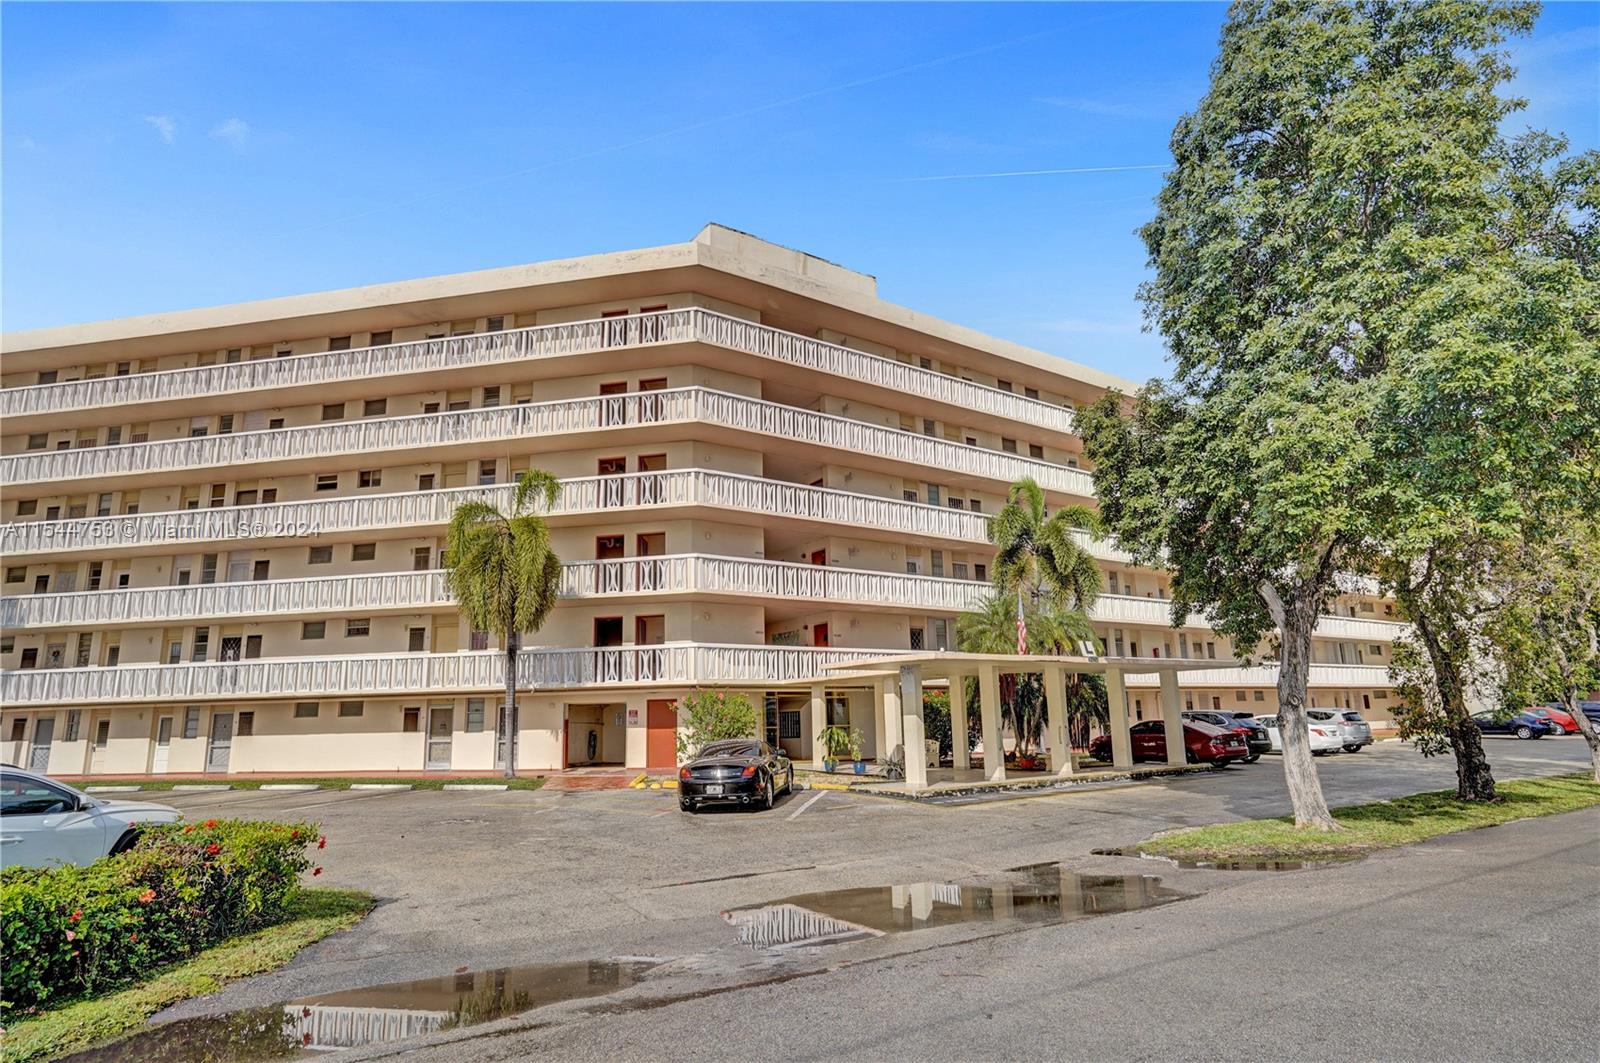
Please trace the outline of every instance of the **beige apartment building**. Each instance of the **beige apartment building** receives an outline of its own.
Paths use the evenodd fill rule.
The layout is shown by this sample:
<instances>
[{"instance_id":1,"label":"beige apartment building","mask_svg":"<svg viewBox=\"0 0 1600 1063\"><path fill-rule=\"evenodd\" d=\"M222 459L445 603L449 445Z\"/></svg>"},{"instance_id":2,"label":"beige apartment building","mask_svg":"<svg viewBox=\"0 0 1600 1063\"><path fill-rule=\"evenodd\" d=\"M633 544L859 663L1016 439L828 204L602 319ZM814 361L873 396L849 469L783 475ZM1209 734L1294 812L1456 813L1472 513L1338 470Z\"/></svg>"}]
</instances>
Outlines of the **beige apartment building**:
<instances>
[{"instance_id":1,"label":"beige apartment building","mask_svg":"<svg viewBox=\"0 0 1600 1063\"><path fill-rule=\"evenodd\" d=\"M892 654L952 649L954 617L984 594L992 552L984 527L1016 478L1034 476L1054 504L1093 502L1073 409L1125 381L879 300L874 278L716 225L685 244L4 336L0 382L3 590L0 606L0 758L59 774L492 770L502 664L495 640L465 626L445 591L439 561L449 514L466 498L505 502L520 471L542 467L564 481L549 523L565 567L562 602L522 655L518 766L538 772L585 764L672 767L677 698L698 685L746 690L766 708L768 735L798 759L812 757L814 732L828 721L861 727L873 756L898 732L881 711L883 687L844 681L831 665ZM1180 673L1185 706L1267 712L1275 706L1273 665L1239 666L1231 645L1198 618L1172 628L1164 573L1134 566L1109 542L1091 543L1107 581L1093 612L1105 656L1217 663ZM1345 595L1317 629L1312 698L1387 720L1395 701L1384 672L1399 625L1381 597ZM1129 716L1160 716L1157 675L1126 676Z\"/></svg>"}]
</instances>

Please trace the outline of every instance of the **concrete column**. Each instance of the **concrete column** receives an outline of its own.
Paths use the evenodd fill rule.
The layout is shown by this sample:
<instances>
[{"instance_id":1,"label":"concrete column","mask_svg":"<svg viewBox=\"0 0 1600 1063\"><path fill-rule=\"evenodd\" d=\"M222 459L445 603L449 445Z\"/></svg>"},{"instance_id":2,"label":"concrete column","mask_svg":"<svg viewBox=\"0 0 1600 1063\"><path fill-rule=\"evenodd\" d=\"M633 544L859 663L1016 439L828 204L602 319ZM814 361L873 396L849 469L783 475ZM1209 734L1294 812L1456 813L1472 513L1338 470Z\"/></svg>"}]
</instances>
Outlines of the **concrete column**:
<instances>
[{"instance_id":1,"label":"concrete column","mask_svg":"<svg viewBox=\"0 0 1600 1063\"><path fill-rule=\"evenodd\" d=\"M1067 720L1066 671L1063 666L1046 667L1044 675L1049 723L1050 767L1059 777L1071 776L1074 769Z\"/></svg>"},{"instance_id":2,"label":"concrete column","mask_svg":"<svg viewBox=\"0 0 1600 1063\"><path fill-rule=\"evenodd\" d=\"M928 780L922 684L920 666L902 665L899 670L898 682L899 698L901 704L905 783L909 793L928 788Z\"/></svg>"},{"instance_id":3,"label":"concrete column","mask_svg":"<svg viewBox=\"0 0 1600 1063\"><path fill-rule=\"evenodd\" d=\"M821 684L813 684L810 689L810 727L813 755L812 759L813 767L817 770L823 770L826 751L820 736L827 725L827 717L825 687Z\"/></svg>"},{"instance_id":4,"label":"concrete column","mask_svg":"<svg viewBox=\"0 0 1600 1063\"><path fill-rule=\"evenodd\" d=\"M979 671L980 693L980 713L985 775L988 780L998 782L1006 779L997 668L993 665L983 665Z\"/></svg>"},{"instance_id":5,"label":"concrete column","mask_svg":"<svg viewBox=\"0 0 1600 1063\"><path fill-rule=\"evenodd\" d=\"M1168 765L1179 766L1186 764L1186 753L1181 712L1181 703L1178 674L1174 671L1163 671L1159 673L1160 693Z\"/></svg>"},{"instance_id":6,"label":"concrete column","mask_svg":"<svg viewBox=\"0 0 1600 1063\"><path fill-rule=\"evenodd\" d=\"M1129 717L1127 696L1121 669L1111 668L1105 672L1105 683L1108 695L1109 723L1114 767L1121 769L1131 768L1133 764L1129 731Z\"/></svg>"},{"instance_id":7,"label":"concrete column","mask_svg":"<svg viewBox=\"0 0 1600 1063\"><path fill-rule=\"evenodd\" d=\"M966 700L965 676L954 675L950 677L949 699L952 735L952 747L953 765L956 770L970 770L970 760L967 737L969 724Z\"/></svg>"},{"instance_id":8,"label":"concrete column","mask_svg":"<svg viewBox=\"0 0 1600 1063\"><path fill-rule=\"evenodd\" d=\"M902 743L902 724L898 677L889 677L878 681L880 702L879 711L881 742L876 752L877 760L882 761L888 758Z\"/></svg>"}]
</instances>

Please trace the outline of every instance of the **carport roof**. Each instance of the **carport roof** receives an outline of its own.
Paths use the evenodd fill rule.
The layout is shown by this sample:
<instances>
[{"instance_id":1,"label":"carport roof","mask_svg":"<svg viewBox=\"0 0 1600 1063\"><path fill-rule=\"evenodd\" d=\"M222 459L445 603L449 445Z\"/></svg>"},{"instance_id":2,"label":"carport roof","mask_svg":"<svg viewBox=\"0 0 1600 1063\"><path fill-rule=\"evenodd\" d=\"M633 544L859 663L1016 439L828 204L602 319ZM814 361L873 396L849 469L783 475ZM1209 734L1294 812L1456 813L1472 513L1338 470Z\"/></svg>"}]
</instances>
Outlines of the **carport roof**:
<instances>
[{"instance_id":1,"label":"carport roof","mask_svg":"<svg viewBox=\"0 0 1600 1063\"><path fill-rule=\"evenodd\" d=\"M942 651L868 658L824 666L839 679L864 678L869 675L884 676L898 674L899 668L909 665L919 667L923 678L948 678L952 676L972 674L987 666L1010 672L1036 671L1045 666L1059 666L1078 673L1105 673L1111 671L1140 674L1213 670L1227 665L1213 660L1201 661L1160 658L1125 657L1092 657L1056 655L982 654Z\"/></svg>"}]
</instances>

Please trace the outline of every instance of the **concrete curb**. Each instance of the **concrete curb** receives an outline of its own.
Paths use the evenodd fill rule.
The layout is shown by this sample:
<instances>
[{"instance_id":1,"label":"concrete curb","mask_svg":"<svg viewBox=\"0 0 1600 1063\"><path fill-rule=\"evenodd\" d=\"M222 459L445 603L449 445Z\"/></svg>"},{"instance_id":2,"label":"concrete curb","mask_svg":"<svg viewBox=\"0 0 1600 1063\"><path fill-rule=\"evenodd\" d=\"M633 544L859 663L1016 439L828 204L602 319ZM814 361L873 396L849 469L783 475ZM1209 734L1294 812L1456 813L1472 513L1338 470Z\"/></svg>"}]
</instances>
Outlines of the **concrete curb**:
<instances>
[{"instance_id":1,"label":"concrete curb","mask_svg":"<svg viewBox=\"0 0 1600 1063\"><path fill-rule=\"evenodd\" d=\"M318 784L262 784L258 789L264 791L302 792L319 790L323 787Z\"/></svg>"},{"instance_id":2,"label":"concrete curb","mask_svg":"<svg viewBox=\"0 0 1600 1063\"><path fill-rule=\"evenodd\" d=\"M349 786L349 790L378 791L409 791L413 789L413 785L408 783L354 783Z\"/></svg>"},{"instance_id":3,"label":"concrete curb","mask_svg":"<svg viewBox=\"0 0 1600 1063\"><path fill-rule=\"evenodd\" d=\"M178 784L171 788L173 792L212 792L229 791L233 789L232 784Z\"/></svg>"},{"instance_id":4,"label":"concrete curb","mask_svg":"<svg viewBox=\"0 0 1600 1063\"><path fill-rule=\"evenodd\" d=\"M122 793L139 792L143 787L136 785L104 785L102 786L87 786L83 788L86 793Z\"/></svg>"},{"instance_id":5,"label":"concrete curb","mask_svg":"<svg viewBox=\"0 0 1600 1063\"><path fill-rule=\"evenodd\" d=\"M441 788L445 791L508 791L508 784L446 784Z\"/></svg>"}]
</instances>

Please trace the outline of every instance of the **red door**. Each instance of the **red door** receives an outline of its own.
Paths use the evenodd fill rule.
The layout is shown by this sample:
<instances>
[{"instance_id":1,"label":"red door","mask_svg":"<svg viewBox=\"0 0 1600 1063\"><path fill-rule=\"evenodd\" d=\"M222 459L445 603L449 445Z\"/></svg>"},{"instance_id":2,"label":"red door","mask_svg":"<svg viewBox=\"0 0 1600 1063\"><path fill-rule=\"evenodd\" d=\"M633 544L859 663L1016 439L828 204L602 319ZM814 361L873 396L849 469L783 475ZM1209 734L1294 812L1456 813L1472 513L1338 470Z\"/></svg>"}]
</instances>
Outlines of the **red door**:
<instances>
[{"instance_id":1,"label":"red door","mask_svg":"<svg viewBox=\"0 0 1600 1063\"><path fill-rule=\"evenodd\" d=\"M825 566L827 563L827 557L826 550L820 550L811 552L810 559L810 564L818 566Z\"/></svg>"},{"instance_id":2,"label":"red door","mask_svg":"<svg viewBox=\"0 0 1600 1063\"><path fill-rule=\"evenodd\" d=\"M818 624L813 627L814 646L819 647L825 647L829 645L829 628L828 624Z\"/></svg>"},{"instance_id":3,"label":"red door","mask_svg":"<svg viewBox=\"0 0 1600 1063\"><path fill-rule=\"evenodd\" d=\"M676 735L677 725L676 702L669 700L650 700L647 704L647 769L674 769L677 764Z\"/></svg>"}]
</instances>

